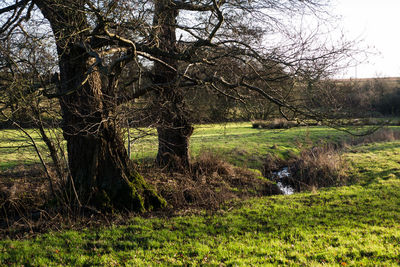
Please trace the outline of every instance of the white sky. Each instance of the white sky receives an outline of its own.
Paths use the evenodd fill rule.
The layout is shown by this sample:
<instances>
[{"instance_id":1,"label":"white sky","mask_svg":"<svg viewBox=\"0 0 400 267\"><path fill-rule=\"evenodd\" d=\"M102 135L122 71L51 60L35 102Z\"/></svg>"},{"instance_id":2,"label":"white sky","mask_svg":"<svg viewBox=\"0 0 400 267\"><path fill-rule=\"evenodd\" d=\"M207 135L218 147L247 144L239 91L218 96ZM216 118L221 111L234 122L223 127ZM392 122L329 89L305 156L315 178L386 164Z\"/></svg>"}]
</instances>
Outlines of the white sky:
<instances>
[{"instance_id":1,"label":"white sky","mask_svg":"<svg viewBox=\"0 0 400 267\"><path fill-rule=\"evenodd\" d=\"M331 0L336 14L342 17L340 25L348 39L357 39L361 41L361 46L373 48L370 51L376 51L375 55L372 54L368 55L368 62L361 63L356 67L349 68L347 72L342 75L345 77L355 77L359 78L378 77L400 77L400 33L399 29L400 23L400 0Z\"/></svg>"}]
</instances>

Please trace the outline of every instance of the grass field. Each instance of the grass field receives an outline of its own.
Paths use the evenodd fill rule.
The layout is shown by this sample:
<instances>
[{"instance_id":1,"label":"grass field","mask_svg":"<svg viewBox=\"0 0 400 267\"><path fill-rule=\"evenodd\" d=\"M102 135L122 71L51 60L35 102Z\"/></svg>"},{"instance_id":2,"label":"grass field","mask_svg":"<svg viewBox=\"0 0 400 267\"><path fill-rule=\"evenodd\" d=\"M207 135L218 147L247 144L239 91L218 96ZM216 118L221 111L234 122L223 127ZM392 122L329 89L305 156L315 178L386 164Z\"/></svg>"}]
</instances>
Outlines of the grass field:
<instances>
[{"instance_id":1,"label":"grass field","mask_svg":"<svg viewBox=\"0 0 400 267\"><path fill-rule=\"evenodd\" d=\"M296 194L289 196L277 196L252 199L244 202L227 203L224 209L214 214L204 212L200 215L183 216L166 219L162 218L145 219L137 217L132 219L124 226L107 227L80 231L66 231L49 233L36 238L22 241L0 240L0 264L47 266L53 265L74 265L79 266L98 265L111 266L126 265L130 266L145 265L204 265L241 266L275 264L284 265L300 265L311 266L315 265L358 266L390 266L400 264L400 182L397 175L400 171L399 155L400 151L400 141L384 144L380 143L358 146L344 156L353 162L356 173L362 170L364 184L346 187L325 189L317 192ZM381 169L391 169L393 175L381 176ZM372 153L376 159L369 168L365 169Z\"/></svg>"},{"instance_id":2,"label":"grass field","mask_svg":"<svg viewBox=\"0 0 400 267\"><path fill-rule=\"evenodd\" d=\"M290 153L297 153L300 149L306 145L334 142L355 138L343 132L326 127L305 127L293 128L289 130L267 130L255 129L251 127L251 123L229 123L227 124L220 124L200 125L195 127L195 130L190 142L190 150L193 157L196 157L200 152L205 150L220 154L226 160L236 165L254 168L260 168L265 155L271 153L282 158L287 158ZM21 164L25 164L38 163L37 157L30 141L22 134L15 130L2 130L0 133L0 171ZM155 158L157 150L157 140L155 136L155 130L148 130L149 136L140 139L132 144L132 156L134 160L138 161ZM35 130L30 130L29 132L40 147L44 146L38 134ZM400 131L400 127L389 127L392 129Z\"/></svg>"},{"instance_id":3,"label":"grass field","mask_svg":"<svg viewBox=\"0 0 400 267\"><path fill-rule=\"evenodd\" d=\"M391 266L400 265L400 141L356 145L348 148L342 155L350 166L350 175L355 176L357 183L350 186L328 188L286 196L264 197L226 203L222 209L216 212L203 211L197 214L169 218L157 217L152 218L132 217L125 224L84 229L80 231L68 230L48 233L26 240L0 240L0 265L27 266L141 266L201 265L224 266L296 265L305 266ZM228 124L224 126L202 126L197 128L192 140L192 151L194 155L205 149L212 149L231 162L256 167L261 163L258 158L269 152L279 153L282 157L290 153L297 153L305 144L341 140L349 136L325 127L296 128L285 131L253 130L249 124ZM155 151L155 139L141 140L137 155L143 158L152 156Z\"/></svg>"}]
</instances>

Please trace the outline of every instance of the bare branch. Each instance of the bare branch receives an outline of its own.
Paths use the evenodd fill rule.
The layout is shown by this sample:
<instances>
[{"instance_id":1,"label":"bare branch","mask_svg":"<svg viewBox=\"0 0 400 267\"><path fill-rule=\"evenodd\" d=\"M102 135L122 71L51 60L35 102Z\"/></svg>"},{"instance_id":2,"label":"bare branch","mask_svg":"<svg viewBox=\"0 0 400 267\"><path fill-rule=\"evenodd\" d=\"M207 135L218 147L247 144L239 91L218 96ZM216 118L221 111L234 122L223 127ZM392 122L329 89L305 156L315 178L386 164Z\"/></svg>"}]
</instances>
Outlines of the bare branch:
<instances>
[{"instance_id":1,"label":"bare branch","mask_svg":"<svg viewBox=\"0 0 400 267\"><path fill-rule=\"evenodd\" d=\"M12 11L18 8L26 6L29 2L31 0L21 0L20 2L16 1L16 3L14 4L0 9L0 14L1 14Z\"/></svg>"}]
</instances>

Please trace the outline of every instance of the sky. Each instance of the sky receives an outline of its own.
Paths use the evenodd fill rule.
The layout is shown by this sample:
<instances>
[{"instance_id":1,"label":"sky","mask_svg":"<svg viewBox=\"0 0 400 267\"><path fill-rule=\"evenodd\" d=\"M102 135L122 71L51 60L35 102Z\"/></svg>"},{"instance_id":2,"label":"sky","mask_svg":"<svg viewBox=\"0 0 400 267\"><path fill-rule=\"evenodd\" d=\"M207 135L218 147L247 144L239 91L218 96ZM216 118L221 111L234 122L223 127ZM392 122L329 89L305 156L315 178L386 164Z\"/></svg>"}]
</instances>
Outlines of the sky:
<instances>
[{"instance_id":1,"label":"sky","mask_svg":"<svg viewBox=\"0 0 400 267\"><path fill-rule=\"evenodd\" d=\"M382 77L400 77L400 34L399 30L400 22L400 0L332 0L334 13L340 17L339 25L346 37L350 40L358 39L360 48L367 48L371 52L367 56L367 60L355 66L350 67L342 74L344 78L359 78Z\"/></svg>"}]
</instances>

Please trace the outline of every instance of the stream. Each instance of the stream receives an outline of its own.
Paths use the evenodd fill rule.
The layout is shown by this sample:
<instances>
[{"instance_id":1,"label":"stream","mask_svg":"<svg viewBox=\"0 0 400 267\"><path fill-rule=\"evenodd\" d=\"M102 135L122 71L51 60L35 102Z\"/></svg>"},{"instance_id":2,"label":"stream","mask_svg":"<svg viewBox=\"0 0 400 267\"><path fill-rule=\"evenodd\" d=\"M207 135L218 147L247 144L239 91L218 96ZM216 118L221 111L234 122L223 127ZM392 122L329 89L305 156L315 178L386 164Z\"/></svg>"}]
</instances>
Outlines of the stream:
<instances>
[{"instance_id":1,"label":"stream","mask_svg":"<svg viewBox=\"0 0 400 267\"><path fill-rule=\"evenodd\" d=\"M294 193L295 192L294 188L289 185L285 185L283 182L284 179L290 177L291 175L288 167L285 167L280 170L276 172L272 173L274 174L274 178L277 183L277 185L284 195L290 195Z\"/></svg>"}]
</instances>

